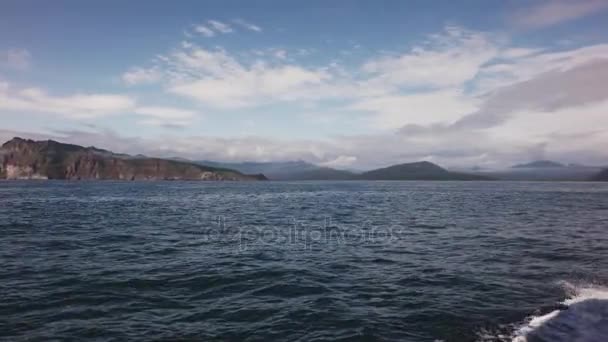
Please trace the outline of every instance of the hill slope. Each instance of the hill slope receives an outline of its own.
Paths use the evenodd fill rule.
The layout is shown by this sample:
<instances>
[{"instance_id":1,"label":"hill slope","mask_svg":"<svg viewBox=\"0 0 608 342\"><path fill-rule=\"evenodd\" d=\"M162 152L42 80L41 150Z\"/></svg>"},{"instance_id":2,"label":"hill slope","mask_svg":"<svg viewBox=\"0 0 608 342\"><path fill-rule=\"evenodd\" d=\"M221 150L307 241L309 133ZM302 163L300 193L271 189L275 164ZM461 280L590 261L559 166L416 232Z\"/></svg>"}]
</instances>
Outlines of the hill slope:
<instances>
[{"instance_id":1,"label":"hill slope","mask_svg":"<svg viewBox=\"0 0 608 342\"><path fill-rule=\"evenodd\" d=\"M208 167L186 162L177 161L155 158L136 158L122 154L115 154L109 151L98 149L94 147L85 147L57 142L52 140L44 141L25 140L20 138L14 138L0 147L0 178L5 179L104 179L127 180L257 180L266 179L263 175L249 176L233 170Z\"/></svg>"},{"instance_id":2,"label":"hill slope","mask_svg":"<svg viewBox=\"0 0 608 342\"><path fill-rule=\"evenodd\" d=\"M318 167L315 169L307 170L303 171L290 173L285 175L284 176L283 180L352 180L357 179L358 175L349 171L343 170L339 170L331 168L325 167Z\"/></svg>"},{"instance_id":3,"label":"hill slope","mask_svg":"<svg viewBox=\"0 0 608 342\"><path fill-rule=\"evenodd\" d=\"M464 173L455 172L451 172L435 164L425 161L419 162L400 164L365 172L358 176L357 179L374 180L489 180L489 177Z\"/></svg>"}]
</instances>

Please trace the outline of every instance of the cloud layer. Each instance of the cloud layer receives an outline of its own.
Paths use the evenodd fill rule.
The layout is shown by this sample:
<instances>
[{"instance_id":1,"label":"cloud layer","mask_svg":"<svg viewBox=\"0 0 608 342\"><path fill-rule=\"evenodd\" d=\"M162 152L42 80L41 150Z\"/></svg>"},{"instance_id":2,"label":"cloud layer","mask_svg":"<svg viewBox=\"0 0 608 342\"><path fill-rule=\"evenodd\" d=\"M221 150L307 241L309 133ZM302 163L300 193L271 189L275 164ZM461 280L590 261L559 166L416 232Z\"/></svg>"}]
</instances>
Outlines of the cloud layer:
<instances>
[{"instance_id":1,"label":"cloud layer","mask_svg":"<svg viewBox=\"0 0 608 342\"><path fill-rule=\"evenodd\" d=\"M233 33L236 31L236 27L230 24L230 23L212 19L200 24L194 25L192 31L197 34L207 38L214 37L218 35ZM234 19L230 22L238 27L246 31L261 32L263 31L261 27L255 24L246 21L242 19ZM191 36L191 34L189 33L186 35Z\"/></svg>"}]
</instances>

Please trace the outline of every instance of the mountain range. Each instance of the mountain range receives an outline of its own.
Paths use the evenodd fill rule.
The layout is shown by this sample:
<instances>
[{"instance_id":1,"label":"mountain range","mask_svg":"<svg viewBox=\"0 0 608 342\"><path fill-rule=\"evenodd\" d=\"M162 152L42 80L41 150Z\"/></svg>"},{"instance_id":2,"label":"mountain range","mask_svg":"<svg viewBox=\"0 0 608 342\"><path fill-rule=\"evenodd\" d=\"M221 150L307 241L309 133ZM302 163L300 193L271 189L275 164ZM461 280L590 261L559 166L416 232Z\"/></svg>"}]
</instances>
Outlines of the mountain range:
<instances>
[{"instance_id":1,"label":"mountain range","mask_svg":"<svg viewBox=\"0 0 608 342\"><path fill-rule=\"evenodd\" d=\"M250 173L259 173L263 174L272 180L348 180L356 178L356 173L344 170L339 170L327 167L320 166L303 161L267 162L252 162L232 163L228 162L224 163L206 160L196 161L198 164L218 167L235 169L241 172Z\"/></svg>"},{"instance_id":2,"label":"mountain range","mask_svg":"<svg viewBox=\"0 0 608 342\"><path fill-rule=\"evenodd\" d=\"M539 160L523 164L518 164L506 169L500 170L488 171L478 170L474 173L484 175L502 180L531 181L587 181L592 179L604 169L602 167L571 164L563 164L558 162L547 160Z\"/></svg>"},{"instance_id":3,"label":"mountain range","mask_svg":"<svg viewBox=\"0 0 608 342\"><path fill-rule=\"evenodd\" d=\"M340 170L316 165L302 161L284 162L272 162L258 163L254 162L236 163L222 163L207 161L198 161L204 165L210 165L218 167L225 167L235 169L243 172L258 173L262 173L272 180L489 180L491 177L480 175L455 172L451 172L437 165L427 161L400 164L360 173L344 170Z\"/></svg>"},{"instance_id":4,"label":"mountain range","mask_svg":"<svg viewBox=\"0 0 608 342\"><path fill-rule=\"evenodd\" d=\"M317 180L555 180L581 181L586 180L603 181L608 179L608 169L578 165L568 165L546 160L542 160L516 165L508 169L499 171L484 171L478 168L473 168L467 172L458 172L446 169L427 161L399 164L363 172L356 172L325 167L302 161L225 163L206 160L192 161L181 158L162 159L138 155L134 156L117 153L97 148L61 143L53 140L37 141L14 138L0 147L0 179L106 179L129 180Z\"/></svg>"},{"instance_id":5,"label":"mountain range","mask_svg":"<svg viewBox=\"0 0 608 342\"><path fill-rule=\"evenodd\" d=\"M302 161L272 162L231 162L225 163L205 160L196 162L205 165L234 169L246 173L261 173L265 175L271 180L398 180L495 180L540 181L585 181L599 178L597 176L604 168L600 167L571 164L565 164L548 160L540 160L514 165L512 167L500 170L487 170L477 167L473 167L467 170L447 170L427 161L401 164L363 172L358 172L329 168Z\"/></svg>"}]
</instances>

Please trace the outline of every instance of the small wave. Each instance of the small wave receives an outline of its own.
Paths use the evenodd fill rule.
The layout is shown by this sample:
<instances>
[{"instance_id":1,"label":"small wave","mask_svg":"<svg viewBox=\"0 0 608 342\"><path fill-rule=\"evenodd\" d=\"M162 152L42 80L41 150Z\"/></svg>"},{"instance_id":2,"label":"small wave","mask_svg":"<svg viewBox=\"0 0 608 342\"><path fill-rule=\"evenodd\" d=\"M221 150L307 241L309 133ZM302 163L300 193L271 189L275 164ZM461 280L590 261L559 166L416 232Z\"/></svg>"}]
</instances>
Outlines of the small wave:
<instances>
[{"instance_id":1,"label":"small wave","mask_svg":"<svg viewBox=\"0 0 608 342\"><path fill-rule=\"evenodd\" d=\"M608 335L608 287L588 284L577 285L567 282L560 282L565 294L565 299L547 308L540 308L537 313L526 318L523 322L500 325L491 329L482 329L477 332L477 342L601 342L605 342Z\"/></svg>"},{"instance_id":2,"label":"small wave","mask_svg":"<svg viewBox=\"0 0 608 342\"><path fill-rule=\"evenodd\" d=\"M530 316L523 325L516 329L511 339L512 342L531 342L550 341L554 342L567 341L594 342L604 341L608 333L608 287L593 285L576 285L566 282L562 282L567 298L559 304L564 307L542 315Z\"/></svg>"}]
</instances>

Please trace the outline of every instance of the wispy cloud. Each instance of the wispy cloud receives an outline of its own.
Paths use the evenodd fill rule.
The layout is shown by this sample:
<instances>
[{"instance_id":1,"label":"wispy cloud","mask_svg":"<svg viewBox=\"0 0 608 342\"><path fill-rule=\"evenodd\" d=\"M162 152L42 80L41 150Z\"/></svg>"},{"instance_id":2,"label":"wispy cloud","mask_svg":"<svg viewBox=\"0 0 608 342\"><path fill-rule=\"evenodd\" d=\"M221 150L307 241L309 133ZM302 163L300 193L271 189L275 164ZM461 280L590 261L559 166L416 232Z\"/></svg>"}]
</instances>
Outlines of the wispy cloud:
<instances>
[{"instance_id":1,"label":"wispy cloud","mask_svg":"<svg viewBox=\"0 0 608 342\"><path fill-rule=\"evenodd\" d=\"M39 88L15 88L5 82L0 82L0 112L26 112L55 114L67 119L85 120L113 115L135 115L140 118L139 123L168 127L184 127L200 116L199 112L180 108L156 106L137 106L137 101L133 97L117 94L73 94L61 96L51 95Z\"/></svg>"},{"instance_id":2,"label":"wispy cloud","mask_svg":"<svg viewBox=\"0 0 608 342\"><path fill-rule=\"evenodd\" d=\"M0 88L0 110L13 111L52 113L63 115L72 118L89 118L103 116L112 114L123 113L135 107L135 100L128 96L113 94L75 94L64 96L58 96L50 95L44 90L37 88L26 88L20 89L6 84Z\"/></svg>"},{"instance_id":3,"label":"wispy cloud","mask_svg":"<svg viewBox=\"0 0 608 342\"><path fill-rule=\"evenodd\" d=\"M29 69L30 65L31 55L29 51L24 49L10 49L2 53L0 50L0 67L5 67L18 70L25 70Z\"/></svg>"},{"instance_id":4,"label":"wispy cloud","mask_svg":"<svg viewBox=\"0 0 608 342\"><path fill-rule=\"evenodd\" d=\"M141 68L137 67L129 70L122 75L122 81L128 85L148 84L158 82L162 76L162 74L158 68Z\"/></svg>"},{"instance_id":5,"label":"wispy cloud","mask_svg":"<svg viewBox=\"0 0 608 342\"><path fill-rule=\"evenodd\" d=\"M288 56L288 52L286 50L282 49L277 49L273 51L273 54L276 58L284 60L285 58L286 60Z\"/></svg>"},{"instance_id":6,"label":"wispy cloud","mask_svg":"<svg viewBox=\"0 0 608 342\"><path fill-rule=\"evenodd\" d=\"M224 34L228 33L232 33L233 31L232 27L229 25L220 21L214 20L208 20L208 24L216 31Z\"/></svg>"},{"instance_id":7,"label":"wispy cloud","mask_svg":"<svg viewBox=\"0 0 608 342\"><path fill-rule=\"evenodd\" d=\"M216 20L209 20L205 23L196 25L191 29L195 32L205 37L213 37L219 34L226 34L234 32L234 29L229 24Z\"/></svg>"},{"instance_id":8,"label":"wispy cloud","mask_svg":"<svg viewBox=\"0 0 608 342\"><path fill-rule=\"evenodd\" d=\"M321 162L320 161L319 165L327 167L342 169L340 168L346 168L351 166L357 161L357 157L353 156L349 156L341 155L333 159L327 161Z\"/></svg>"},{"instance_id":9,"label":"wispy cloud","mask_svg":"<svg viewBox=\"0 0 608 342\"><path fill-rule=\"evenodd\" d=\"M234 19L233 22L241 27L251 31L260 32L262 31L262 28L259 26L245 21L241 19Z\"/></svg>"},{"instance_id":10,"label":"wispy cloud","mask_svg":"<svg viewBox=\"0 0 608 342\"><path fill-rule=\"evenodd\" d=\"M465 95L463 91L457 88L423 92L411 94L391 93L361 99L354 102L349 108L354 110L367 112L371 114L367 121L371 126L382 129L395 129L405 124L414 125L429 125L456 121L464 115L475 110L478 100Z\"/></svg>"},{"instance_id":11,"label":"wispy cloud","mask_svg":"<svg viewBox=\"0 0 608 342\"><path fill-rule=\"evenodd\" d=\"M451 26L446 28L444 32L430 36L429 39L414 47L408 52L394 56L374 58L363 65L363 70L375 76L378 83L415 87L438 87L459 85L468 80L474 78L480 67L487 62L496 57L498 50L496 45L487 34L467 30Z\"/></svg>"},{"instance_id":12,"label":"wispy cloud","mask_svg":"<svg viewBox=\"0 0 608 342\"><path fill-rule=\"evenodd\" d=\"M300 66L287 64L272 65L262 62L253 62L247 63L239 61L236 57L221 49L210 50L194 46L188 49L178 50L167 56L164 67L165 72L170 80L167 86L169 92L194 99L204 104L224 108L232 108L247 107L262 103L273 101L287 100L307 96L309 88L320 84L331 75L322 70L308 69Z\"/></svg>"},{"instance_id":13,"label":"wispy cloud","mask_svg":"<svg viewBox=\"0 0 608 342\"><path fill-rule=\"evenodd\" d=\"M287 58L289 51L282 49L271 49L252 60L245 60L223 49L206 49L190 43L166 56L155 68L163 73L164 85L169 93L190 98L204 105L220 108L243 108L288 101L306 100L308 104L327 99L339 99L346 104L335 111L367 113L367 122L372 128L388 130L410 125L446 125L456 122L477 111L483 104L482 97L502 87L531 79L542 73L557 69L565 70L603 55L607 49L599 45L576 50L550 53L539 48L511 46L499 37L487 33L471 31L455 26L448 26L441 32L431 35L406 51L385 56L372 57L356 69L347 71L333 64L316 68L305 67ZM509 108L509 103L504 103L504 111L516 111L516 107Z\"/></svg>"},{"instance_id":14,"label":"wispy cloud","mask_svg":"<svg viewBox=\"0 0 608 342\"><path fill-rule=\"evenodd\" d=\"M509 20L515 25L524 28L541 28L556 25L568 21L572 21L603 10L608 10L608 1L604 0L546 0L535 6L522 8L509 16Z\"/></svg>"},{"instance_id":15,"label":"wispy cloud","mask_svg":"<svg viewBox=\"0 0 608 342\"><path fill-rule=\"evenodd\" d=\"M171 128L179 128L184 127L191 123L194 118L199 114L195 111L171 107L149 106L147 107L141 107L135 108L133 112L144 117L145 118L139 122L141 123L149 125Z\"/></svg>"},{"instance_id":16,"label":"wispy cloud","mask_svg":"<svg viewBox=\"0 0 608 342\"><path fill-rule=\"evenodd\" d=\"M194 30L194 31L206 37L211 37L215 36L215 32L213 30L208 27L204 25L197 25L193 28Z\"/></svg>"}]
</instances>

